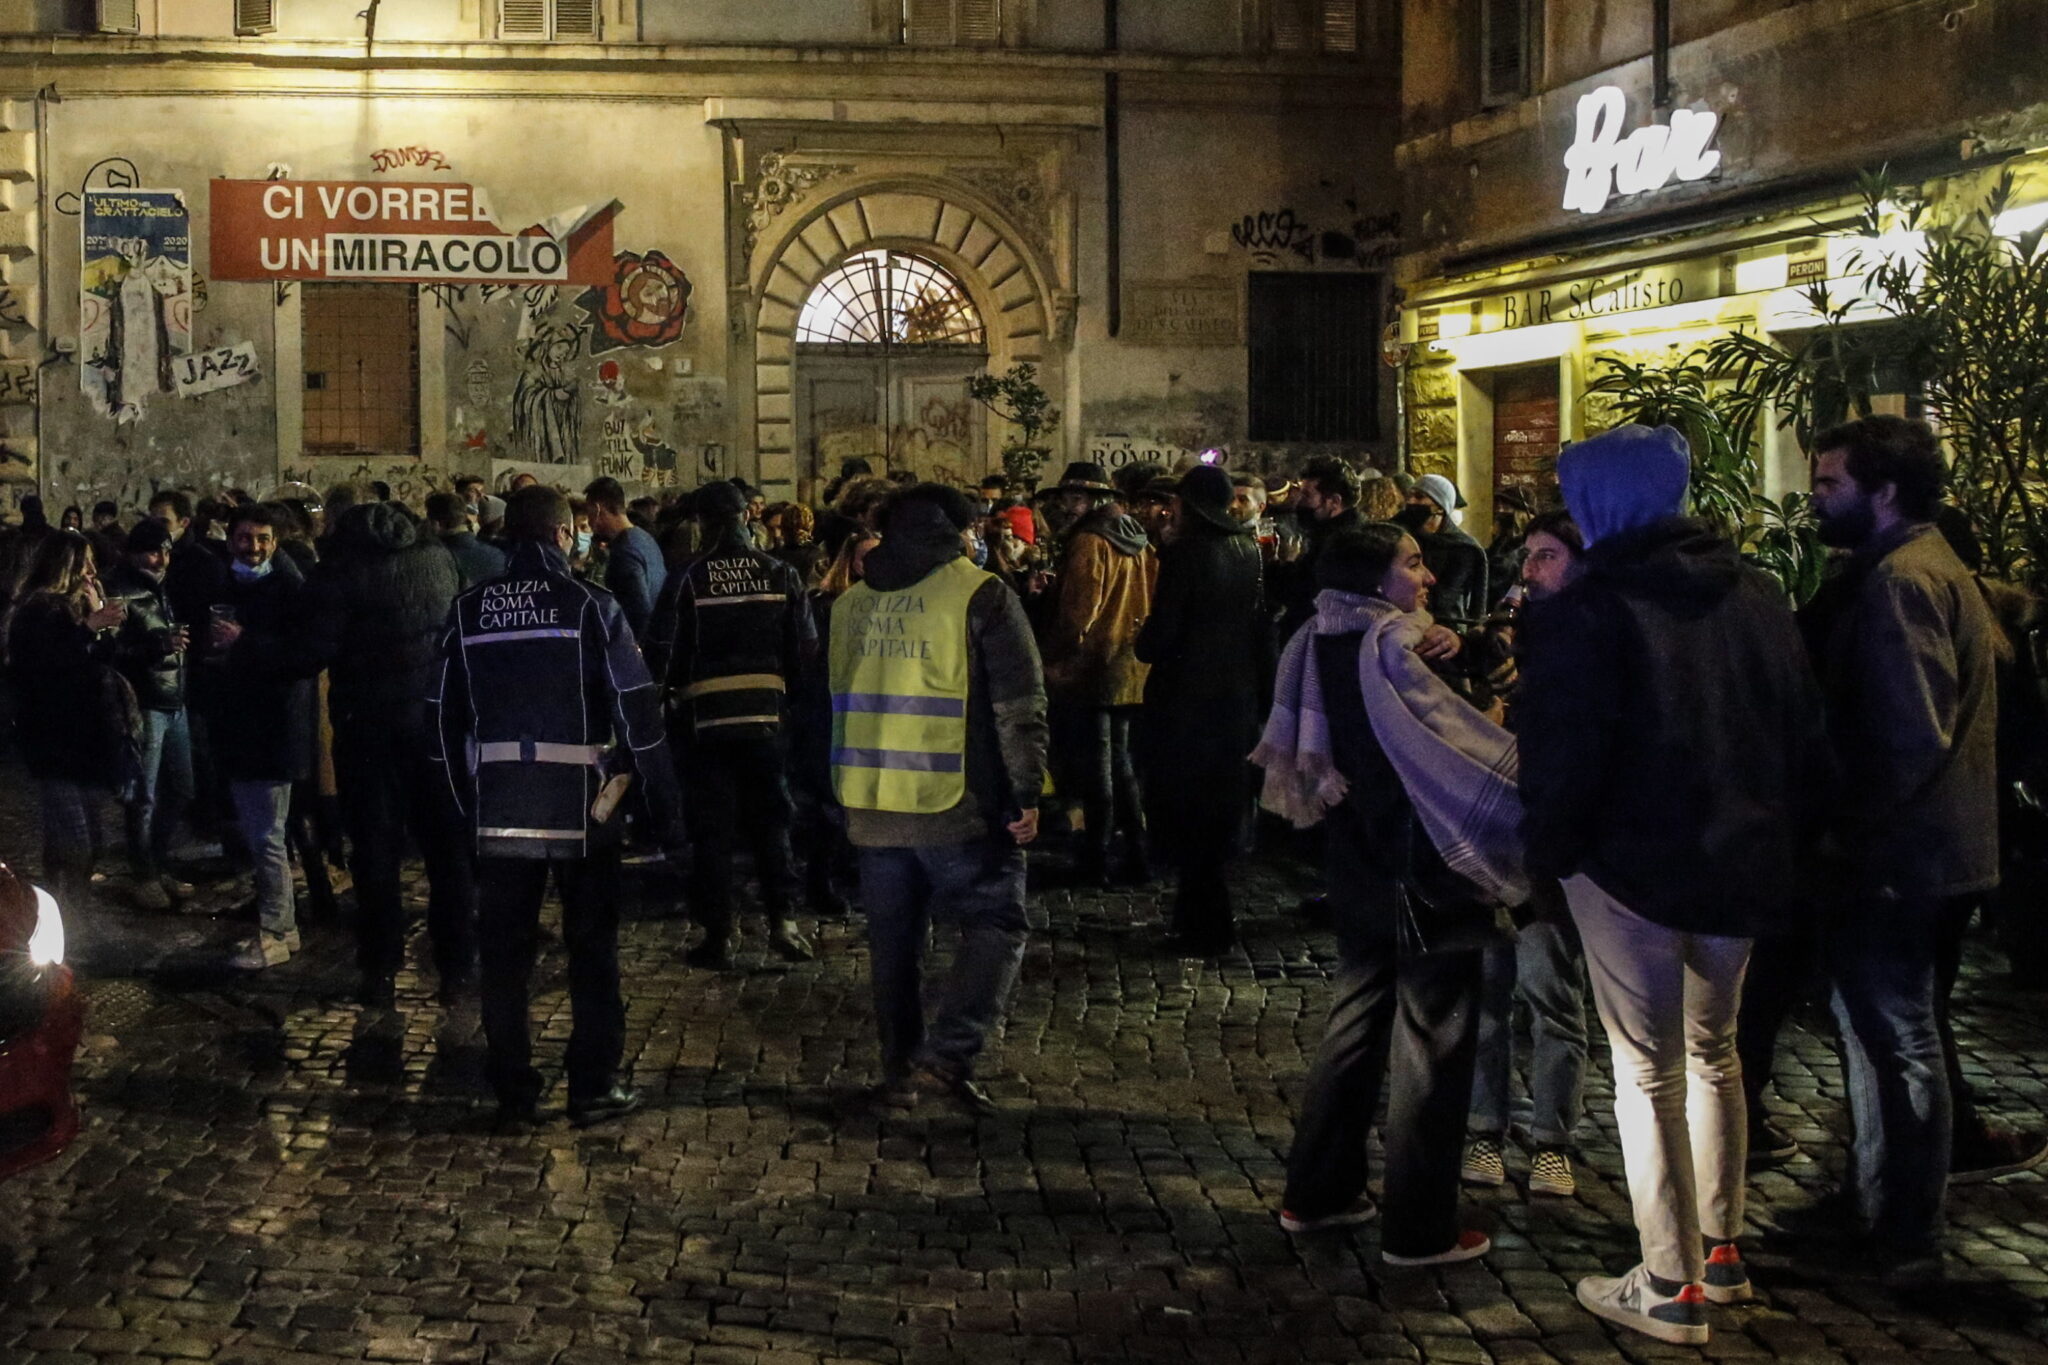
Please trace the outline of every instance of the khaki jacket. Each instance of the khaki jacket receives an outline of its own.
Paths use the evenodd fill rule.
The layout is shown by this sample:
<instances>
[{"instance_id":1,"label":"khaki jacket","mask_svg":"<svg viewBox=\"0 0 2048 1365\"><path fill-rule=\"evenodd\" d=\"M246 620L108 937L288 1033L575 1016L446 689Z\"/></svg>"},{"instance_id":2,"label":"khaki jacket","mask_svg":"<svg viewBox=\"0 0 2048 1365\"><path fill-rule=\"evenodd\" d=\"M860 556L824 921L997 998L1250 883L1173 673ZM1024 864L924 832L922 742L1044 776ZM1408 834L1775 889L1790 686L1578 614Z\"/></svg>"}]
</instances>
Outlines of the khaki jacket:
<instances>
[{"instance_id":1,"label":"khaki jacket","mask_svg":"<svg viewBox=\"0 0 2048 1365\"><path fill-rule=\"evenodd\" d=\"M1134 555L1119 547L1099 529L1085 523L1074 535L1059 576L1057 608L1045 630L1043 650L1048 695L1056 702L1096 707L1140 705L1149 667L1137 661L1132 648L1150 610L1158 573L1158 556L1149 545L1142 545ZM1129 544L1130 535L1118 536Z\"/></svg>"}]
</instances>

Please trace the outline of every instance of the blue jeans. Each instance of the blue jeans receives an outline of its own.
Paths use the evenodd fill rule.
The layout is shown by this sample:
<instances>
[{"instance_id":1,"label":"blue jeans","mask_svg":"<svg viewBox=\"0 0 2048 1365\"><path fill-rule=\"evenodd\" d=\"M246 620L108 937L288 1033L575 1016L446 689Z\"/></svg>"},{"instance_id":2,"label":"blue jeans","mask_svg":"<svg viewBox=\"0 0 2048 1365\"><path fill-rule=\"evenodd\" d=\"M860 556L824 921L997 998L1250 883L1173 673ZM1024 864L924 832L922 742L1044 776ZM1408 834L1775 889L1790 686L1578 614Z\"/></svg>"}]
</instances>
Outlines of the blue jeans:
<instances>
[{"instance_id":1,"label":"blue jeans","mask_svg":"<svg viewBox=\"0 0 2048 1365\"><path fill-rule=\"evenodd\" d=\"M1940 927L1946 903L1930 897L1887 902L1862 902L1847 908L1829 928L1826 960L1833 972L1832 1003L1840 1034L1847 1094L1854 1127L1844 1189L1877 1242L1895 1256L1931 1255L1938 1249L1953 1137L1952 1100L1936 1009L1936 976Z\"/></svg>"},{"instance_id":2,"label":"blue jeans","mask_svg":"<svg viewBox=\"0 0 2048 1365\"><path fill-rule=\"evenodd\" d=\"M1513 1037L1512 1002L1517 987L1530 1006L1532 1050L1527 1075L1530 1103L1526 1132L1537 1147L1568 1146L1583 1111L1583 1087L1588 1051L1581 949L1572 926L1538 919L1520 930L1514 943L1486 949L1479 1007L1478 1054L1467 1130L1475 1135L1505 1137L1510 1128Z\"/></svg>"},{"instance_id":3,"label":"blue jeans","mask_svg":"<svg viewBox=\"0 0 2048 1365\"><path fill-rule=\"evenodd\" d=\"M967 844L859 849L862 903L868 920L875 1005L885 1074L897 1078L923 1063L954 1077L969 1077L989 1031L998 1021L1021 964L1027 934L1024 852L1004 838ZM922 964L932 919L950 919L958 923L959 941L929 1032L924 1018Z\"/></svg>"},{"instance_id":4,"label":"blue jeans","mask_svg":"<svg viewBox=\"0 0 2048 1365\"><path fill-rule=\"evenodd\" d=\"M236 781L229 784L239 827L254 860L254 878L262 933L284 936L296 929L294 892L287 847L286 826L290 806L291 782Z\"/></svg>"},{"instance_id":5,"label":"blue jeans","mask_svg":"<svg viewBox=\"0 0 2048 1365\"><path fill-rule=\"evenodd\" d=\"M139 880L152 878L161 872L167 860L170 840L183 806L189 802L194 791L191 735L186 710L171 711L144 710L139 770L125 802L127 843L131 873Z\"/></svg>"}]
</instances>

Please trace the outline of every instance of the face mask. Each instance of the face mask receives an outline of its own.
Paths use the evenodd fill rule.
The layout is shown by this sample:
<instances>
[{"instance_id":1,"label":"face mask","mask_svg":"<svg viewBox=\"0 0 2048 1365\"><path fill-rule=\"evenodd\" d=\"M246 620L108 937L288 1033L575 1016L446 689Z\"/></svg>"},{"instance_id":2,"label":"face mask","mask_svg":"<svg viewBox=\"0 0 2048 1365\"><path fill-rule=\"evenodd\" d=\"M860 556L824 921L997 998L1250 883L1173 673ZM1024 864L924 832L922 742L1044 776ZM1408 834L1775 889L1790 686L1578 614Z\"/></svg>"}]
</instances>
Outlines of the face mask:
<instances>
[{"instance_id":1,"label":"face mask","mask_svg":"<svg viewBox=\"0 0 2048 1365\"><path fill-rule=\"evenodd\" d=\"M574 552L579 555L588 554L593 544L594 532L580 532L574 536Z\"/></svg>"},{"instance_id":2,"label":"face mask","mask_svg":"<svg viewBox=\"0 0 2048 1365\"><path fill-rule=\"evenodd\" d=\"M989 547L985 540L976 535L972 543L972 561L977 568L984 567L989 557Z\"/></svg>"},{"instance_id":3,"label":"face mask","mask_svg":"<svg viewBox=\"0 0 2048 1365\"><path fill-rule=\"evenodd\" d=\"M267 560L258 565L250 565L236 558L231 564L231 571L236 578L245 581L253 581L266 577L272 572L273 561Z\"/></svg>"},{"instance_id":4,"label":"face mask","mask_svg":"<svg viewBox=\"0 0 2048 1365\"><path fill-rule=\"evenodd\" d=\"M1396 523L1411 531L1422 531L1430 520L1438 513L1435 505L1404 505L1394 518Z\"/></svg>"}]
</instances>

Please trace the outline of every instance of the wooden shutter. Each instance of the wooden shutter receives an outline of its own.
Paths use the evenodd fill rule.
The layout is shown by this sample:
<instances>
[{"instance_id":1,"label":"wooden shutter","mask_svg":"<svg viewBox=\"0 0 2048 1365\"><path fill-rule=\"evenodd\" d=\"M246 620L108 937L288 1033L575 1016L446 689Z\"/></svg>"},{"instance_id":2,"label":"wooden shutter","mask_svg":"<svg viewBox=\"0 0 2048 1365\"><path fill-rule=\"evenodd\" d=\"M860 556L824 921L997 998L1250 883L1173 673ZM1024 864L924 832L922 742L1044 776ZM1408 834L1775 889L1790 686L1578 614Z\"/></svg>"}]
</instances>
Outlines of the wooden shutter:
<instances>
[{"instance_id":1,"label":"wooden shutter","mask_svg":"<svg viewBox=\"0 0 2048 1365\"><path fill-rule=\"evenodd\" d=\"M985 45L1000 45L1002 37L1001 0L959 0L957 41L962 44Z\"/></svg>"},{"instance_id":2,"label":"wooden shutter","mask_svg":"<svg viewBox=\"0 0 2048 1365\"><path fill-rule=\"evenodd\" d=\"M555 0L555 20L553 36L559 39L596 39L599 35L599 0Z\"/></svg>"},{"instance_id":3,"label":"wooden shutter","mask_svg":"<svg viewBox=\"0 0 2048 1365\"><path fill-rule=\"evenodd\" d=\"M913 45L950 45L953 40L952 18L953 0L904 0L904 42Z\"/></svg>"},{"instance_id":4,"label":"wooden shutter","mask_svg":"<svg viewBox=\"0 0 2048 1365\"><path fill-rule=\"evenodd\" d=\"M1323 0L1322 29L1322 47L1325 52L1344 54L1357 53L1360 48L1360 0Z\"/></svg>"},{"instance_id":5,"label":"wooden shutter","mask_svg":"<svg viewBox=\"0 0 2048 1365\"><path fill-rule=\"evenodd\" d=\"M1527 94L1529 20L1527 0L1482 0L1481 85L1483 102L1489 106L1514 102Z\"/></svg>"},{"instance_id":6,"label":"wooden shutter","mask_svg":"<svg viewBox=\"0 0 2048 1365\"><path fill-rule=\"evenodd\" d=\"M500 37L508 39L544 39L549 36L548 15L548 0L500 0Z\"/></svg>"},{"instance_id":7,"label":"wooden shutter","mask_svg":"<svg viewBox=\"0 0 2048 1365\"><path fill-rule=\"evenodd\" d=\"M139 33L139 0L97 0L95 15L97 29L102 32L117 33Z\"/></svg>"},{"instance_id":8,"label":"wooden shutter","mask_svg":"<svg viewBox=\"0 0 2048 1365\"><path fill-rule=\"evenodd\" d=\"M244 35L269 33L275 30L275 0L235 0L235 33Z\"/></svg>"},{"instance_id":9,"label":"wooden shutter","mask_svg":"<svg viewBox=\"0 0 2048 1365\"><path fill-rule=\"evenodd\" d=\"M1271 0L1270 46L1272 51L1288 53L1308 51L1311 47L1310 0Z\"/></svg>"}]
</instances>

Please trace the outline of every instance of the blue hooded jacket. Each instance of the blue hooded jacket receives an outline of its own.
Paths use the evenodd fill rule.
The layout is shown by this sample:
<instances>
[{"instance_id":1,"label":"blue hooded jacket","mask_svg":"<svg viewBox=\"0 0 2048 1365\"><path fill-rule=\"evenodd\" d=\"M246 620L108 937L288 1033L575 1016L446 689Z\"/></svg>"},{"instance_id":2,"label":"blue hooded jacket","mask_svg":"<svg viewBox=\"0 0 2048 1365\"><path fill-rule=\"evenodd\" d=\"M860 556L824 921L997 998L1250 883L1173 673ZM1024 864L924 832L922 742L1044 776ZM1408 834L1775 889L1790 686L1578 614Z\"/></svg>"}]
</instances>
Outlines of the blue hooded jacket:
<instances>
[{"instance_id":1,"label":"blue hooded jacket","mask_svg":"<svg viewBox=\"0 0 2048 1365\"><path fill-rule=\"evenodd\" d=\"M1600 541L1625 531L1682 514L1690 480L1690 450L1684 436L1668 425L1655 428L1630 423L1569 447L1559 455L1558 472L1564 500L1589 549Z\"/></svg>"}]
</instances>

